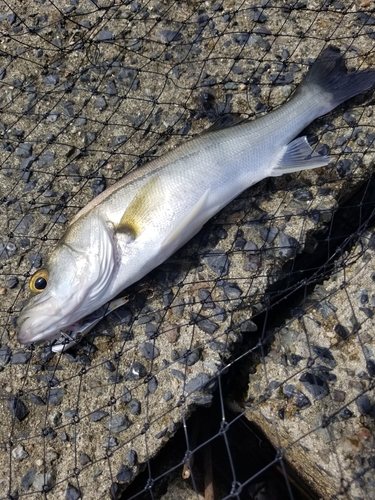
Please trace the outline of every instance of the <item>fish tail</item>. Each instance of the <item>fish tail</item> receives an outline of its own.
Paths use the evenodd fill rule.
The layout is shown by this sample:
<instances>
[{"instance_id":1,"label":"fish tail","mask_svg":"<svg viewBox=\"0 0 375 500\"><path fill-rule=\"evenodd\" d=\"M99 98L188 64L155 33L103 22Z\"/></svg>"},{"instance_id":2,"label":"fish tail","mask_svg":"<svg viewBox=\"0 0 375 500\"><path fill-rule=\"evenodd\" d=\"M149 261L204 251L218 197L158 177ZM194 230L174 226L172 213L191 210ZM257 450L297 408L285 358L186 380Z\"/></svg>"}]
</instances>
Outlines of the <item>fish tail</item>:
<instances>
[{"instance_id":1,"label":"fish tail","mask_svg":"<svg viewBox=\"0 0 375 500\"><path fill-rule=\"evenodd\" d=\"M321 115L327 113L343 102L358 94L366 91L375 85L375 69L370 69L354 72L348 72L345 61L337 48L329 46L319 56L308 73L299 90L303 92L307 90L310 92L313 87L317 88L321 99L322 110Z\"/></svg>"},{"instance_id":2,"label":"fish tail","mask_svg":"<svg viewBox=\"0 0 375 500\"><path fill-rule=\"evenodd\" d=\"M327 113L343 102L375 85L375 69L370 69L354 72L348 72L343 58L338 49L330 46L321 53L304 80L290 101L291 106L298 109L302 115L306 115L306 121L300 126L303 128L316 118ZM303 136L296 139L286 145L277 163L272 170L270 176L275 176L307 169L325 166L329 163L330 157L315 153L309 144L307 138Z\"/></svg>"}]
</instances>

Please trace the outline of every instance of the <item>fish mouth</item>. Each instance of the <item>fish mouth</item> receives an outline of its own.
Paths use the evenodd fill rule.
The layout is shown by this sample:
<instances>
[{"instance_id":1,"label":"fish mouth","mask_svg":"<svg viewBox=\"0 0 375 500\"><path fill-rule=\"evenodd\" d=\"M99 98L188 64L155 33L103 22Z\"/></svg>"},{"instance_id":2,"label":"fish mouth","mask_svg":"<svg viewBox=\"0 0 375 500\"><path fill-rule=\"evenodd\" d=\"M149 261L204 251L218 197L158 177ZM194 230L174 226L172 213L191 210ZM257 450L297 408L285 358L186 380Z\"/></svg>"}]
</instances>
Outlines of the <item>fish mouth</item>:
<instances>
[{"instance_id":1,"label":"fish mouth","mask_svg":"<svg viewBox=\"0 0 375 500\"><path fill-rule=\"evenodd\" d=\"M25 315L21 314L17 321L19 331L18 332L18 341L22 344L28 344L57 339L61 334L65 334L66 330L68 336L71 328L72 327L58 328L54 327L54 325L46 326L46 320L44 323L39 320L39 321L29 315Z\"/></svg>"}]
</instances>

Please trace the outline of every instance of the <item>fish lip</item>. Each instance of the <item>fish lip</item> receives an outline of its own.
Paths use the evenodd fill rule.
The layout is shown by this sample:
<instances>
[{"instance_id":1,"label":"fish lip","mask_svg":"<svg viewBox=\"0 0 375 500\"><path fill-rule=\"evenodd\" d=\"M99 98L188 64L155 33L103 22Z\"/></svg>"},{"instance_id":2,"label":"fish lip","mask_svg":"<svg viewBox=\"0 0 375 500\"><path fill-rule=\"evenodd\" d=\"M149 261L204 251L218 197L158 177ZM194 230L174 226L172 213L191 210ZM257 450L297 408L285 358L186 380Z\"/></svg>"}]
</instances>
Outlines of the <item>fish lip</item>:
<instances>
[{"instance_id":1,"label":"fish lip","mask_svg":"<svg viewBox=\"0 0 375 500\"><path fill-rule=\"evenodd\" d=\"M22 344L27 344L33 342L28 339L28 334L27 330L23 332L22 330L22 326L29 318L29 316L25 316L23 317L22 313L21 313L17 320L17 325L19 330L17 336L18 341Z\"/></svg>"},{"instance_id":2,"label":"fish lip","mask_svg":"<svg viewBox=\"0 0 375 500\"><path fill-rule=\"evenodd\" d=\"M51 341L59 338L62 332L70 334L69 333L71 329L70 325L63 329L58 329L54 331L54 333L46 335L44 330L35 335L32 334L32 325L24 329L23 327L27 320L30 319L30 316L26 316L24 317L20 315L17 321L18 328L19 330L17 336L18 340L21 344L25 344L40 343L44 341Z\"/></svg>"}]
</instances>

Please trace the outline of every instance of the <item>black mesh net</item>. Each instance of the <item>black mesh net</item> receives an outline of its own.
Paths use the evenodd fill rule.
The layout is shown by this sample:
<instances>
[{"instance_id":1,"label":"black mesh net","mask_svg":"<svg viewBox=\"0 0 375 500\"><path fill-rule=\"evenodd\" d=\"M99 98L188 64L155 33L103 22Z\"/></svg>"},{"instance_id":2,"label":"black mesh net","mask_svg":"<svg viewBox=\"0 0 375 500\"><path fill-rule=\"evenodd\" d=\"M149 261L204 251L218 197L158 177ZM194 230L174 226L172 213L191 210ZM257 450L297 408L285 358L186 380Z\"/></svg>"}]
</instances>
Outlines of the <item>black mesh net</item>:
<instances>
[{"instance_id":1,"label":"black mesh net","mask_svg":"<svg viewBox=\"0 0 375 500\"><path fill-rule=\"evenodd\" d=\"M67 352L54 353L50 343L22 347L17 340L16 319L28 296L29 276L42 265L74 215L89 201L127 173L233 113L252 118L278 107L289 97L315 58L330 44L339 47L351 69L375 68L375 17L371 1L216 1L97 1L1 0L0 29L0 296L0 498L169 499L362 499L374 497L375 344L372 324L375 301L374 163L375 133L371 93L354 98L307 128L308 137L315 150L333 157L329 167L262 181L243 193L215 217L179 252L126 291L126 304L109 315Z\"/></svg>"}]
</instances>

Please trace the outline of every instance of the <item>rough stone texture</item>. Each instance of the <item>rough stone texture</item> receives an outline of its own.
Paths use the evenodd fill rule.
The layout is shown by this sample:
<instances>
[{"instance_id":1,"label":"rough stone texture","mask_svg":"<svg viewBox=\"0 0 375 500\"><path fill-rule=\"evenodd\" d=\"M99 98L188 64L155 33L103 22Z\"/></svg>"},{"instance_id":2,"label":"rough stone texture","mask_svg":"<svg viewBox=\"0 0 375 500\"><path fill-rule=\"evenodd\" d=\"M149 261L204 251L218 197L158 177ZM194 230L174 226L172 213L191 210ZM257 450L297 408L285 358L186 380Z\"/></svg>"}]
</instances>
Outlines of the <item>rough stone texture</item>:
<instances>
[{"instance_id":1,"label":"rough stone texture","mask_svg":"<svg viewBox=\"0 0 375 500\"><path fill-rule=\"evenodd\" d=\"M252 409L245 413L249 420L257 423L277 448L281 449L300 474L326 499L335 496L347 498L370 498L373 494L375 475L373 467L373 455L375 439L374 359L375 353L374 323L375 291L373 276L375 271L375 230L363 233L355 247L336 262L336 271L329 280L316 287L303 303L303 314L299 317L288 320L285 325L265 334L273 338L268 354L250 377L247 404ZM316 382L317 392L312 391L305 383L306 374L310 374L309 380ZM320 382L324 378L326 390L322 395ZM329 306L329 312L321 306L325 300Z\"/></svg>"},{"instance_id":2,"label":"rough stone texture","mask_svg":"<svg viewBox=\"0 0 375 500\"><path fill-rule=\"evenodd\" d=\"M95 195L144 161L161 154L217 121L219 115L233 112L252 118L283 103L301 79L309 64L329 41L345 50L350 67L375 67L372 24L363 25L366 5L360 5L362 17L335 4L320 12L316 2L286 2L255 10L252 2L224 1L221 5L198 2L115 2L111 8L99 9L89 2L59 2L59 10L48 2L1 2L0 121L0 350L0 443L0 489L7 496L25 490L37 499L46 497L35 490L46 485L50 498L62 498L76 487L85 499L107 498L128 451L134 450L138 460L126 464L134 478L168 441L197 404L210 405L218 377L237 343L257 332L250 318L268 306L268 288L293 272L293 258L306 252L313 258L319 232L331 225L334 210L366 182L371 175L375 140L371 105L364 107L360 100L349 104L350 120L341 109L311 125L308 132L318 138L317 149L333 155L332 167L263 181L237 198L171 260L130 289L126 312L117 311L71 351L58 355L40 345L25 354L16 339L15 320L28 294L28 277L46 257L62 235L69 220ZM336 335L346 337L348 308L358 290L346 298ZM328 395L307 408L320 423ZM348 405L353 413L367 419L368 402ZM160 356L145 357L142 347L147 342L155 346ZM9 457L20 444L29 455L21 461ZM322 315L336 314L328 298L321 301ZM200 354L195 363L181 363L181 357L192 351ZM128 407L131 400L141 401L141 414L132 414ZM331 389L330 370L321 370L317 375ZM125 415L127 424L115 434L109 422L120 422ZM9 401L22 401L28 413L16 415L19 405L8 406ZM145 367L138 377L130 376L137 362ZM334 455L343 471L348 464L338 452ZM354 371L365 370L364 359L358 357ZM201 392L186 392L200 381ZM106 411L108 416L97 420L91 416ZM325 328L321 336L315 345L324 346ZM305 391L302 381L296 381L296 390ZM298 442L303 447L305 438L301 431ZM210 302L206 309L201 289ZM88 456L90 460L79 463L79 456ZM116 368L110 374L108 360ZM200 317L205 329L195 320Z\"/></svg>"}]
</instances>

